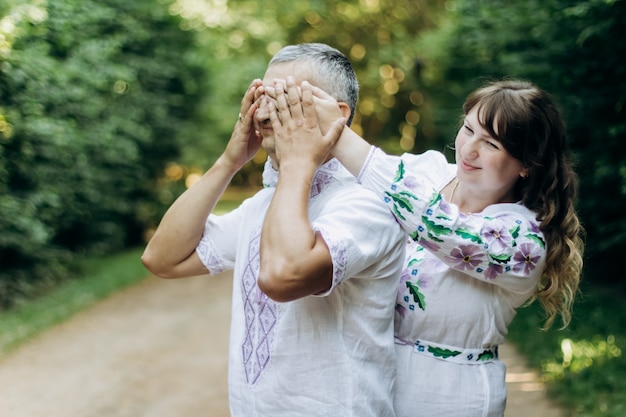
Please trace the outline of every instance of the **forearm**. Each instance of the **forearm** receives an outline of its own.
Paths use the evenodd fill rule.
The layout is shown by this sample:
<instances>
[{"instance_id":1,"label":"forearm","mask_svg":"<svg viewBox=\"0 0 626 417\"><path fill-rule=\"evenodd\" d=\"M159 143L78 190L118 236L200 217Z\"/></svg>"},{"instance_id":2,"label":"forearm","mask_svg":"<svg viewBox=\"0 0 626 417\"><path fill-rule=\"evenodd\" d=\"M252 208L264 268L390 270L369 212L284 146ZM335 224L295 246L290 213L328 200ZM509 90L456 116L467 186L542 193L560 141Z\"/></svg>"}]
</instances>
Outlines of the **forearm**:
<instances>
[{"instance_id":1,"label":"forearm","mask_svg":"<svg viewBox=\"0 0 626 417\"><path fill-rule=\"evenodd\" d=\"M202 236L206 219L213 210L221 196L230 182L237 169L220 158L201 178L200 180L182 194L169 208L147 246L142 257L142 261L149 270L159 276L168 277L182 276L202 271L189 270L184 267L184 263L193 255L196 247Z\"/></svg>"},{"instance_id":2,"label":"forearm","mask_svg":"<svg viewBox=\"0 0 626 417\"><path fill-rule=\"evenodd\" d=\"M356 177L358 176L365 162L370 151L371 145L367 142L351 129L349 127L345 127L339 139L331 150L332 155L339 160L345 168L349 171Z\"/></svg>"},{"instance_id":3,"label":"forearm","mask_svg":"<svg viewBox=\"0 0 626 417\"><path fill-rule=\"evenodd\" d=\"M341 162L355 177L359 175L361 169L366 160L370 150L371 145L351 129L347 126L343 127L339 135L333 134L332 130L338 118L343 116L347 119L351 112L345 103L338 103L335 99L319 88L302 83L303 95L302 101L304 104L308 97L303 93L311 91L313 95L313 101L319 127L324 136L322 139L312 142L315 146L309 153L316 152L323 154L328 151Z\"/></svg>"},{"instance_id":4,"label":"forearm","mask_svg":"<svg viewBox=\"0 0 626 417\"><path fill-rule=\"evenodd\" d=\"M281 173L277 187L264 222L261 243L261 272L259 278L259 285L266 294L277 301L288 301L324 291L330 287L332 272L332 264L328 250L321 236L313 231L308 216L308 205L311 181L316 166L305 167L300 163L292 169L281 165Z\"/></svg>"}]
</instances>

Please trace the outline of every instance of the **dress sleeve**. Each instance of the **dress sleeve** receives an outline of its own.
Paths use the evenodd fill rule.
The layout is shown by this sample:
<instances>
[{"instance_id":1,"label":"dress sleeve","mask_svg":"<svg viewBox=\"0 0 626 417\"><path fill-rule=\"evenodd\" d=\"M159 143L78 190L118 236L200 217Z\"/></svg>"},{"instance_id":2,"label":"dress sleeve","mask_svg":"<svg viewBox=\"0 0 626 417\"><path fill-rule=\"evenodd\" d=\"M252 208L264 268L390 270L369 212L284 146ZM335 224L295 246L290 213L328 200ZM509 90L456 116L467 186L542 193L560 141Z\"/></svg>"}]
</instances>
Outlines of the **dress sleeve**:
<instances>
[{"instance_id":1,"label":"dress sleeve","mask_svg":"<svg viewBox=\"0 0 626 417\"><path fill-rule=\"evenodd\" d=\"M546 243L535 214L521 204L495 204L476 214L463 214L456 205L447 203L439 192L433 188L429 181L413 175L411 155L395 156L386 155L381 150L373 149L359 176L361 183L381 196L404 230L413 239L450 267L478 279L506 286L509 277L538 279L543 270L546 253Z\"/></svg>"}]
</instances>

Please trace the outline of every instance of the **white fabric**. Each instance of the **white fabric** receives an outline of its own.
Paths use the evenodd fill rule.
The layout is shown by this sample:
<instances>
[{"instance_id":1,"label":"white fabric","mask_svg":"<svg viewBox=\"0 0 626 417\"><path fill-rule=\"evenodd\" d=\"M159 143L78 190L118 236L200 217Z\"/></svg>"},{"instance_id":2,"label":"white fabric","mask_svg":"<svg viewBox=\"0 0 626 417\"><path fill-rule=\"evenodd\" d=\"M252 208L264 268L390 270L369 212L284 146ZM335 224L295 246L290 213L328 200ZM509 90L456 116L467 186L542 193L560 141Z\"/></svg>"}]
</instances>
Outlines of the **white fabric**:
<instances>
[{"instance_id":1,"label":"white fabric","mask_svg":"<svg viewBox=\"0 0 626 417\"><path fill-rule=\"evenodd\" d=\"M508 326L520 306L531 296L536 287L545 263L545 242L534 213L520 204L493 204L480 213L468 215L459 212L458 207L445 201L440 194L441 189L452 180L456 172L456 166L447 162L443 154L432 151L419 155L390 156L373 147L358 178L361 183L382 197L410 237L405 265L399 285L396 307L395 335L399 360L395 402L397 417L420 416L499 416L503 414L506 399L505 366L493 357L498 345L504 342Z\"/></svg>"},{"instance_id":2,"label":"white fabric","mask_svg":"<svg viewBox=\"0 0 626 417\"><path fill-rule=\"evenodd\" d=\"M276 303L264 295L256 284L259 268L259 249L261 226L274 191L276 175L267 165L263 180L266 187L235 210L223 216L211 215L207 221L203 238L197 248L197 253L212 273L234 268L234 276L229 361L229 394L232 417L322 416L327 417L393 417L393 386L395 378L395 354L393 334L393 311L398 281L404 259L405 235L378 197L358 184L352 175L335 160L330 160L317 171L311 189L309 213L314 229L319 230L330 250L334 266L333 286L327 294L306 297L292 302Z\"/></svg>"}]
</instances>

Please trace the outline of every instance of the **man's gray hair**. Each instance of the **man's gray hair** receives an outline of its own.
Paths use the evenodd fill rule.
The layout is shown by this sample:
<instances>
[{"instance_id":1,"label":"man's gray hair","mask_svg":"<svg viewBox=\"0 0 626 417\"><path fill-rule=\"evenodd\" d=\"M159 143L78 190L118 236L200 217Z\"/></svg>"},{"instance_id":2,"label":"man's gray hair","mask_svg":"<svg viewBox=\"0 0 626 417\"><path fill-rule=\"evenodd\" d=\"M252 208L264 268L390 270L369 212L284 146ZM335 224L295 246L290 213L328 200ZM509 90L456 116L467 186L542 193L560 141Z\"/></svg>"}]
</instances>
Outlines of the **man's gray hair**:
<instances>
[{"instance_id":1,"label":"man's gray hair","mask_svg":"<svg viewBox=\"0 0 626 417\"><path fill-rule=\"evenodd\" d=\"M351 112L347 124L351 124L355 112L358 96L359 87L355 72L349 60L338 50L322 43L305 43L286 46L276 53L269 63L269 65L292 62L307 62L313 65L312 75L313 79L308 81L326 92L338 101L348 104Z\"/></svg>"}]
</instances>

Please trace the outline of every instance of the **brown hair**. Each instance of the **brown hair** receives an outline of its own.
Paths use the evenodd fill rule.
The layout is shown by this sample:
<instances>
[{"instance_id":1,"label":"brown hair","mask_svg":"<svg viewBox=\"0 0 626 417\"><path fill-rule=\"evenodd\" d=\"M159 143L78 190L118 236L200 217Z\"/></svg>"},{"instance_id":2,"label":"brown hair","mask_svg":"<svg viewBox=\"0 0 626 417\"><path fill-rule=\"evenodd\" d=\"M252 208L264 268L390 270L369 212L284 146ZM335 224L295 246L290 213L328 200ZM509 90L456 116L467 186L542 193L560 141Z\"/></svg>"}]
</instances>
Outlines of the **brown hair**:
<instances>
[{"instance_id":1,"label":"brown hair","mask_svg":"<svg viewBox=\"0 0 626 417\"><path fill-rule=\"evenodd\" d=\"M545 270L534 298L538 299L547 314L545 328L549 328L557 315L561 315L564 328L570 323L572 306L577 292L583 265L582 255L584 247L582 238L583 230L575 209L578 187L578 178L566 153L565 146L566 130L561 113L549 95L531 83L525 81L508 80L493 82L471 93L464 103L463 109L465 114L476 108L480 125L499 141L512 156L522 162L529 174L524 178L520 178L515 186L516 197L527 207L537 213L541 229L547 239L547 254Z\"/></svg>"}]
</instances>

